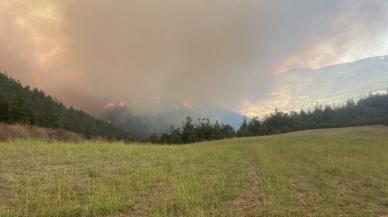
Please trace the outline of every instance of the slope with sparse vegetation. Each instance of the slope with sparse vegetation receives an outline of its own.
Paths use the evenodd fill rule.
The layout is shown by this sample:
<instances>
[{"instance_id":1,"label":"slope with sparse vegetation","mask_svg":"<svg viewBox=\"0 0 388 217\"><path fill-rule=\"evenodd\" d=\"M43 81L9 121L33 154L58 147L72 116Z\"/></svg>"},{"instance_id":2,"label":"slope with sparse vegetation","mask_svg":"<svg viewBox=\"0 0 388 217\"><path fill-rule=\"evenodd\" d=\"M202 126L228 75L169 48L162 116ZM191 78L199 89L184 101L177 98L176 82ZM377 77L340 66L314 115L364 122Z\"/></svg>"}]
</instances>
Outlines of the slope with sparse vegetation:
<instances>
[{"instance_id":1,"label":"slope with sparse vegetation","mask_svg":"<svg viewBox=\"0 0 388 217\"><path fill-rule=\"evenodd\" d=\"M81 144L63 143L32 140L17 140L0 143L0 217L28 216L33 217L44 216L48 217L91 216L119 217L134 216L324 216L388 216L388 126L364 127L309 131L273 136L242 138L180 146L167 146L93 142L85 142Z\"/></svg>"}]
</instances>

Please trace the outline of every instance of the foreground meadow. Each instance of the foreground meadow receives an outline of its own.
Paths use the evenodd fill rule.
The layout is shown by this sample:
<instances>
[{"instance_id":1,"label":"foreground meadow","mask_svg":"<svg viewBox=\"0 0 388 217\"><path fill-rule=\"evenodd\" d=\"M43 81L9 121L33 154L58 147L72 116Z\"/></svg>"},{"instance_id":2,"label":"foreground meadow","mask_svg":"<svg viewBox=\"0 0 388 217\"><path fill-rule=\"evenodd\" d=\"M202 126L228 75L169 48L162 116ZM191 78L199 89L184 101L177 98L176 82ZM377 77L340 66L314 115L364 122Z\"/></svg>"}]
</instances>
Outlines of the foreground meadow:
<instances>
[{"instance_id":1,"label":"foreground meadow","mask_svg":"<svg viewBox=\"0 0 388 217\"><path fill-rule=\"evenodd\" d=\"M388 216L388 126L365 127L309 131L275 136L235 139L181 146L163 146L114 143L88 142L77 144L31 140L19 140L0 143L0 217L22 216L37 217L105 216L110 217L141 216L332 216Z\"/></svg>"}]
</instances>

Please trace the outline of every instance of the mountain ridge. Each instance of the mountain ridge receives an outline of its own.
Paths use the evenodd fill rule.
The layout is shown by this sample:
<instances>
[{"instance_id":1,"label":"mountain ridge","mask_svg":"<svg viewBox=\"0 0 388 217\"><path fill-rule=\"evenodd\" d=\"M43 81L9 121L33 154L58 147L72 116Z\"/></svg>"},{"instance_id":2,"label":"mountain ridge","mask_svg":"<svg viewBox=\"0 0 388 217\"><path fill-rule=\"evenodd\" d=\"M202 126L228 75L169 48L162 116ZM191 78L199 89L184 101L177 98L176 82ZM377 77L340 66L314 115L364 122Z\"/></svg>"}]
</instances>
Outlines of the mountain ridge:
<instances>
[{"instance_id":1,"label":"mountain ridge","mask_svg":"<svg viewBox=\"0 0 388 217\"><path fill-rule=\"evenodd\" d=\"M276 76L271 93L264 102L258 103L247 109L246 113L250 116L258 116L262 117L272 112L276 109L286 112L303 109L311 109L318 104L321 105L328 105L343 104L349 99L359 99L366 95L377 93L386 93L388 88L388 56L378 56L361 59L355 61L327 66L319 69L310 69L306 68L294 69L282 74Z\"/></svg>"}]
</instances>

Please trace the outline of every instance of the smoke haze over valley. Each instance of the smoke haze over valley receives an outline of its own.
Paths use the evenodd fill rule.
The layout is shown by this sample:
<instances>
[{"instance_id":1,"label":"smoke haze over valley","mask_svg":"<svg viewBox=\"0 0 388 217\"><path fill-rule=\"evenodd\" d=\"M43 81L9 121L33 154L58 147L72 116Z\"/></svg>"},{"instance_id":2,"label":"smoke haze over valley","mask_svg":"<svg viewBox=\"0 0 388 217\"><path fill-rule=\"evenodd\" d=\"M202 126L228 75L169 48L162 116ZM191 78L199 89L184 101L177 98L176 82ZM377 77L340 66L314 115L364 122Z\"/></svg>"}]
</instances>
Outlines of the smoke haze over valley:
<instances>
[{"instance_id":1,"label":"smoke haze over valley","mask_svg":"<svg viewBox=\"0 0 388 217\"><path fill-rule=\"evenodd\" d=\"M372 61L368 67L371 71L354 71L351 64L342 66L324 67L374 56L386 55L388 51L388 2L384 0L302 0L297 2L290 0L267 1L259 0L171 1L118 0L108 2L101 0L38 0L34 1L20 0L0 0L0 68L24 83L43 89L68 105L83 109L99 117L106 115L106 108L119 106L127 108L132 116L164 116L174 123L184 115L205 116L235 125L240 114L251 116L262 116L276 108L287 110L297 109L327 99L331 102L330 94L344 92L343 97L337 97L334 102L344 101L345 96L357 97L372 91L383 90L387 71L386 65L380 67L373 64L386 64L383 60ZM312 89L323 82L327 86L317 95ZM346 80L347 88L331 79Z\"/></svg>"}]
</instances>

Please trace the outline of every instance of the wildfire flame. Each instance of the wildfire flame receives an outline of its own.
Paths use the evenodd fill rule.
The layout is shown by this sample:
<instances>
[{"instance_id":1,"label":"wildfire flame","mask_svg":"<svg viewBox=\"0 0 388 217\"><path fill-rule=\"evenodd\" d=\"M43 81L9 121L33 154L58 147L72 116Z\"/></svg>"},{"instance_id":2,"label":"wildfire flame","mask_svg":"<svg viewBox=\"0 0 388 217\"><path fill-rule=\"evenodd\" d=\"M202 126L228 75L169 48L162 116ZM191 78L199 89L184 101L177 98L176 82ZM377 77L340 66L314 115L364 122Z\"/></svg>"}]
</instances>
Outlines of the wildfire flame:
<instances>
[{"instance_id":1,"label":"wildfire flame","mask_svg":"<svg viewBox=\"0 0 388 217\"><path fill-rule=\"evenodd\" d=\"M102 108L106 109L117 108L124 108L126 105L125 101L121 100L123 101L119 101L118 103L112 102L110 102L103 106L105 107Z\"/></svg>"}]
</instances>

